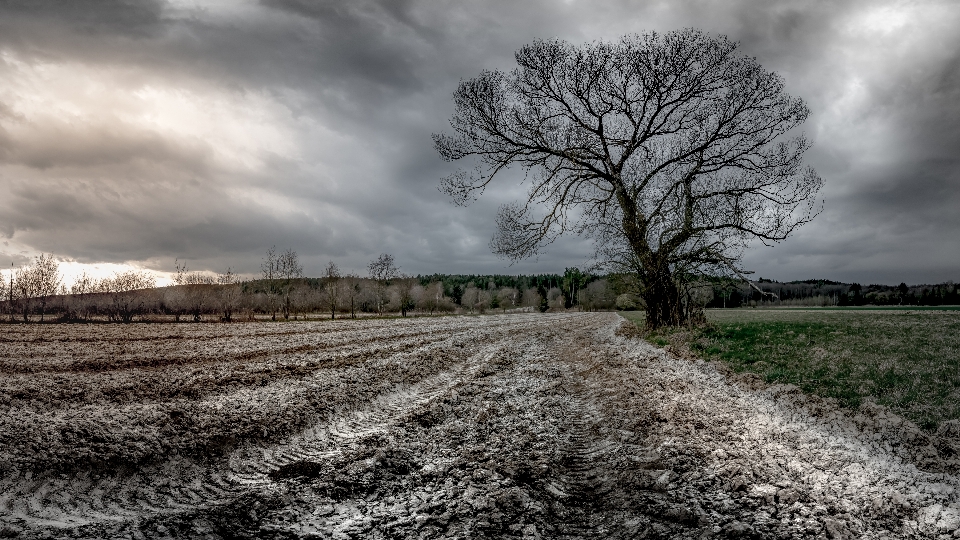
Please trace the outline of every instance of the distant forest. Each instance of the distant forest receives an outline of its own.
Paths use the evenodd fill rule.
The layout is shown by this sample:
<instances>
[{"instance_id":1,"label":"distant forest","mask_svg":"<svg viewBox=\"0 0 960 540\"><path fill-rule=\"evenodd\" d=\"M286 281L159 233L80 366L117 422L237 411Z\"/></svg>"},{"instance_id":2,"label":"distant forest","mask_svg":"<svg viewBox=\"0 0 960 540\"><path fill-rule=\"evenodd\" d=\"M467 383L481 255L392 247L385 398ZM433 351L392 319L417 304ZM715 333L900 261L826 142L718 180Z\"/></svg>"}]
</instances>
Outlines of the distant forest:
<instances>
[{"instance_id":1,"label":"distant forest","mask_svg":"<svg viewBox=\"0 0 960 540\"><path fill-rule=\"evenodd\" d=\"M884 306L899 305L922 306L960 305L960 295L957 284L950 281L940 284L908 285L904 283L895 286L879 284L862 285L858 283L845 283L822 279L782 282L761 278L753 283L760 291L742 282L731 282L710 277L713 291L713 298L706 307L726 307L775 305L792 306L856 306L871 305Z\"/></svg>"},{"instance_id":2,"label":"distant forest","mask_svg":"<svg viewBox=\"0 0 960 540\"><path fill-rule=\"evenodd\" d=\"M707 308L722 308L754 306L854 306L875 305L880 306L903 305L921 306L960 305L960 291L957 284L951 281L939 284L908 285L904 283L897 285L846 283L823 279L816 279L782 282L761 278L751 284L741 281L708 276L699 278L699 294ZM614 296L630 294L632 281L628 275L585 273L571 267L563 274L509 275L489 275L437 274L416 276L422 285L437 282L443 283L444 293L451 298L458 298L458 293L469 287L487 289L508 287L518 289L558 290L567 300L568 308L579 304L577 290L584 290L592 283L602 281Z\"/></svg>"}]
</instances>

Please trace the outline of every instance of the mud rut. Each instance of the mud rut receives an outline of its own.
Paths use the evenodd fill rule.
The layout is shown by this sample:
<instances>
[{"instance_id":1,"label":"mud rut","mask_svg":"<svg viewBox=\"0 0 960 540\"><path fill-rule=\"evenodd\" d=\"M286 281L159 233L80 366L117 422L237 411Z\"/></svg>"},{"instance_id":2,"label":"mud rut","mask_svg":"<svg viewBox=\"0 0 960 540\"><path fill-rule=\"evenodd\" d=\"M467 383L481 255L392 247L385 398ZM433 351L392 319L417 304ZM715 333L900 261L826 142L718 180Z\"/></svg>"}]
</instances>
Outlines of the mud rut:
<instances>
[{"instance_id":1,"label":"mud rut","mask_svg":"<svg viewBox=\"0 0 960 540\"><path fill-rule=\"evenodd\" d=\"M0 482L0 536L27 538L766 538L960 538L960 486L948 447L935 452L899 419L879 410L887 424L864 422L784 386L759 389L728 379L703 362L677 359L638 340L616 334L621 319L614 314L510 315L506 316L384 324L377 330L391 338L379 341L358 324L306 352L348 359L336 368L273 381L275 397L327 392L371 381L355 375L357 370L381 372L392 384L354 392L362 398L331 404L312 422L282 437L248 438L220 456L169 455L142 463L57 472L29 466L17 467ZM442 353L441 368L424 374L409 367ZM238 396L255 395L263 387L233 389Z\"/></svg>"}]
</instances>

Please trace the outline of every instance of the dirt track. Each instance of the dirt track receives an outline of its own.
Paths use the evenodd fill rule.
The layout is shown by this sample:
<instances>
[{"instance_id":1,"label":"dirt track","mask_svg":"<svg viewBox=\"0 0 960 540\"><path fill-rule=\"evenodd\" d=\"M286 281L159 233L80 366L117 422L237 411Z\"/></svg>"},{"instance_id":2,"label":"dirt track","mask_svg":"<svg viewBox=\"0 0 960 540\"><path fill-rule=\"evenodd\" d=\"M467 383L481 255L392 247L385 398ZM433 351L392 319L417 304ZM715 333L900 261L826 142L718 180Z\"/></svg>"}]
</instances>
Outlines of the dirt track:
<instances>
[{"instance_id":1,"label":"dirt track","mask_svg":"<svg viewBox=\"0 0 960 540\"><path fill-rule=\"evenodd\" d=\"M4 327L0 337L0 537L181 538L960 538L960 486L955 459L960 440L932 439L880 408L865 408L856 415L804 397L788 386L765 388L729 379L704 362L674 358L636 339L617 335L620 317L606 313L282 324Z\"/></svg>"}]
</instances>

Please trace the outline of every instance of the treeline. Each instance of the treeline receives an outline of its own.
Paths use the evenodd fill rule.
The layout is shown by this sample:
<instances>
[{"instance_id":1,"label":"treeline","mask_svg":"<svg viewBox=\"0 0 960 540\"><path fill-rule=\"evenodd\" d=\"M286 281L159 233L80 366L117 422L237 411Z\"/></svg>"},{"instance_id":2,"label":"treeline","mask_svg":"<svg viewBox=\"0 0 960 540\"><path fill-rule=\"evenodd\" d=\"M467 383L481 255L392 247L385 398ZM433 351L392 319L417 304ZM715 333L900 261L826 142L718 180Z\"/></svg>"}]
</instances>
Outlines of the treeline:
<instances>
[{"instance_id":1,"label":"treeline","mask_svg":"<svg viewBox=\"0 0 960 540\"><path fill-rule=\"evenodd\" d=\"M403 316L519 310L533 311L643 309L642 301L635 293L637 285L630 276L614 274L599 275L568 267L563 274L511 275L440 274L409 276L401 273L390 254L384 254L369 263L366 276L344 273L331 261L320 277L305 277L296 251L269 249L262 262L260 277L243 279L228 268L224 273L196 272L177 261L172 286L157 287L155 277L147 271L132 270L97 279L84 274L68 287L63 281L55 258L40 254L32 263L13 270L0 284L0 312L6 315L3 320L27 322L131 321L170 320L176 321L295 320L318 315L333 318L394 314ZM809 280L784 283L762 278L752 283L709 277L688 280L690 285L682 290L688 305L718 308L755 306L960 305L960 292L953 282L934 285L900 286L850 284L827 280Z\"/></svg>"},{"instance_id":2,"label":"treeline","mask_svg":"<svg viewBox=\"0 0 960 540\"><path fill-rule=\"evenodd\" d=\"M175 321L296 320L318 315L331 318L394 314L403 316L519 310L540 311L572 309L593 310L614 309L622 297L618 305L636 308L632 295L624 295L616 277L593 275L571 267L562 274L525 275L405 275L395 266L393 257L385 253L370 263L366 277L342 272L334 262L329 263L320 277L306 277L295 251L278 252L271 247L261 265L261 275L254 279L242 279L230 269L220 274L191 271L177 260L173 286L157 287L155 277L147 271L124 271L98 280L84 274L68 287L62 281L56 260L45 254L15 271L0 285L0 308L8 321L35 322L54 321L65 322L102 321L118 322L171 320Z\"/></svg>"},{"instance_id":3,"label":"treeline","mask_svg":"<svg viewBox=\"0 0 960 540\"><path fill-rule=\"evenodd\" d=\"M909 286L904 283L895 286L879 284L862 285L858 283L845 283L828 280L803 280L784 283L762 278L750 284L716 278L709 280L714 297L705 305L713 307L770 306L862 306L866 305L885 306L905 305L910 306L960 305L960 292L957 285L951 281L933 285L926 284Z\"/></svg>"}]
</instances>

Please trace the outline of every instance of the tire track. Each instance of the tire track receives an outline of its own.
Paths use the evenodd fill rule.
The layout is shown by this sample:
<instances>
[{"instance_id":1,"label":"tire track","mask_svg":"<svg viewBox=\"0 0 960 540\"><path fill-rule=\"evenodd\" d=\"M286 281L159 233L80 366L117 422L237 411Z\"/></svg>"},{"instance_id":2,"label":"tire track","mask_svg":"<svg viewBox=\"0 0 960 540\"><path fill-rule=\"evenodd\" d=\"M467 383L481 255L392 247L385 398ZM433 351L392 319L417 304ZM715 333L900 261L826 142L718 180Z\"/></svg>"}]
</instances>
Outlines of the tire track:
<instances>
[{"instance_id":1,"label":"tire track","mask_svg":"<svg viewBox=\"0 0 960 540\"><path fill-rule=\"evenodd\" d=\"M654 469L659 455L654 449L632 443L636 433L618 430L611 422L609 394L622 383L619 379L603 381L597 379L610 371L608 362L593 345L596 334L608 332L609 321L595 320L578 326L576 334L565 335L562 341L548 343L542 357L548 360L541 365L547 370L561 375L555 384L563 394L560 401L552 405L558 409L557 418L563 418L563 432L556 444L563 450L556 463L558 467L542 484L544 495L551 500L551 538L566 540L589 538L627 538L644 537L646 525L659 517L649 514L649 498L657 498L656 478L664 472Z\"/></svg>"},{"instance_id":2,"label":"tire track","mask_svg":"<svg viewBox=\"0 0 960 540\"><path fill-rule=\"evenodd\" d=\"M597 426L603 419L578 396L571 396L564 408L564 417L569 418L567 436L564 445L567 452L562 462L564 470L554 478L546 482L544 489L562 503L556 507L557 518L556 527L558 538L604 538L603 529L594 527L591 522L595 501L608 493L612 488L611 483L604 478L599 464L610 452L612 441L598 440L595 434Z\"/></svg>"},{"instance_id":3,"label":"tire track","mask_svg":"<svg viewBox=\"0 0 960 540\"><path fill-rule=\"evenodd\" d=\"M475 375L497 350L499 346L488 346L456 368L411 386L378 397L367 407L306 430L282 445L257 448L263 454L257 458L236 460L240 456L231 456L231 479L243 485L251 486L271 483L270 474L293 463L330 459L344 452L344 443L374 435L388 432L406 416L429 403Z\"/></svg>"}]
</instances>

